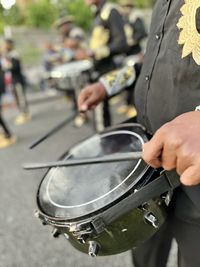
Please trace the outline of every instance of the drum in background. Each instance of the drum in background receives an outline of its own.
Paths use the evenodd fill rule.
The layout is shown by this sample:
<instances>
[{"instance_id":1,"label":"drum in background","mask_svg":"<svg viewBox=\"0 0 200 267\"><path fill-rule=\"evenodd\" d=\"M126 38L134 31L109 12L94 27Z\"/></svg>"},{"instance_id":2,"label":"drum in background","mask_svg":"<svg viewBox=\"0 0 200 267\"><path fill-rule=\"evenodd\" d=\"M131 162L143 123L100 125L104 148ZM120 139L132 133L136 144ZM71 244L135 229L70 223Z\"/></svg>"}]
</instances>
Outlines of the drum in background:
<instances>
[{"instance_id":1,"label":"drum in background","mask_svg":"<svg viewBox=\"0 0 200 267\"><path fill-rule=\"evenodd\" d=\"M51 168L46 174L42 180L38 190L37 197L38 210L36 214L42 221L45 224L53 226L55 236L64 235L75 248L82 252L87 253L92 256L103 255L110 255L123 252L135 247L155 233L165 220L167 204L165 200L168 193L162 195L136 205L130 198L140 191L141 188L155 180L160 174L160 170L155 170L149 167L142 159L138 160L80 166L73 167ZM96 134L76 145L67 152L62 160L103 156L119 152L123 153L135 151L141 151L144 143L148 139L143 128L137 124L123 124L111 128L101 133Z\"/></svg>"},{"instance_id":2,"label":"drum in background","mask_svg":"<svg viewBox=\"0 0 200 267\"><path fill-rule=\"evenodd\" d=\"M74 90L78 89L79 90L82 88L90 81L93 70L93 65L92 61L88 60L82 60L80 61L76 61L68 63L54 67L52 71L48 73L48 77L49 83L51 87L61 91Z\"/></svg>"}]
</instances>

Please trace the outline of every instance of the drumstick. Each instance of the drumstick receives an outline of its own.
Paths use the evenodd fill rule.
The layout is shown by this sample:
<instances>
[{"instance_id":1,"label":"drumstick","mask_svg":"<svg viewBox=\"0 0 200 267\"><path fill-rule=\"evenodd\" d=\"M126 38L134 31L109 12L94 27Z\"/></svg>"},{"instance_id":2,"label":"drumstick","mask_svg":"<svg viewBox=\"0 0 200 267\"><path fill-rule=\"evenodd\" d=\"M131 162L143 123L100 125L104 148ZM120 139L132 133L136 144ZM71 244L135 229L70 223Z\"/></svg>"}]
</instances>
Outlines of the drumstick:
<instances>
[{"instance_id":1,"label":"drumstick","mask_svg":"<svg viewBox=\"0 0 200 267\"><path fill-rule=\"evenodd\" d=\"M99 157L92 158L74 159L68 159L61 161L54 162L38 163L28 163L23 166L24 169L28 170L39 169L55 167L66 167L73 166L86 165L104 163L108 163L124 161L129 161L141 159L142 155L142 152L140 151L136 152L118 153L115 153L111 155L107 155Z\"/></svg>"},{"instance_id":2,"label":"drumstick","mask_svg":"<svg viewBox=\"0 0 200 267\"><path fill-rule=\"evenodd\" d=\"M77 112L75 113L74 113L69 117L60 123L47 133L46 134L35 141L29 146L29 149L32 149L39 145L39 144L55 133L65 126L73 120L79 113Z\"/></svg>"}]
</instances>

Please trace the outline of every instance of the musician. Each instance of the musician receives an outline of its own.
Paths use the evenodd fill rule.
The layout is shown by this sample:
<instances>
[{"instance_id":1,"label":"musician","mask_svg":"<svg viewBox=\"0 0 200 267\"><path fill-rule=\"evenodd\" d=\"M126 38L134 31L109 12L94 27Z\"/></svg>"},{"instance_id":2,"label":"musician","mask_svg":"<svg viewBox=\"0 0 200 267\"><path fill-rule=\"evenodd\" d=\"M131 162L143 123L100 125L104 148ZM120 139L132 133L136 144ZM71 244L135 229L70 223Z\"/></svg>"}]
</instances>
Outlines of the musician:
<instances>
[{"instance_id":1,"label":"musician","mask_svg":"<svg viewBox=\"0 0 200 267\"><path fill-rule=\"evenodd\" d=\"M199 134L199 111L194 111L200 102L200 56L199 49L200 15L199 11L200 5L198 1L169 0L167 1L157 0L155 4L152 20L150 34L142 71L136 86L135 95L135 101L138 113L138 121L146 127L148 133L155 136L144 148L144 158L154 166L162 166L167 169L176 168L177 172L183 175L181 178L182 185L174 192L170 205L170 209L168 218L166 222L154 236L133 251L133 261L135 267L162 267L166 266L172 238L175 238L178 244L178 267L200 267L200 261L199 251L200 245L200 184L199 176L197 175L199 167L199 143L197 135ZM102 99L112 92L114 82L104 78L104 83L99 82L83 90L79 98L79 110L92 108ZM191 134L191 140L187 137ZM191 184L195 186L186 186ZM117 86L120 88L121 84ZM117 90L115 85L114 89Z\"/></svg>"},{"instance_id":2,"label":"musician","mask_svg":"<svg viewBox=\"0 0 200 267\"><path fill-rule=\"evenodd\" d=\"M1 126L3 131L3 135L0 135L0 149L3 148L4 148L13 144L16 142L16 138L11 132L7 125L2 116L2 102L1 104L3 94L5 93L5 88L4 73L1 66L1 54L0 57L0 126Z\"/></svg>"},{"instance_id":3,"label":"musician","mask_svg":"<svg viewBox=\"0 0 200 267\"><path fill-rule=\"evenodd\" d=\"M71 39L70 38L79 40L80 41L84 41L85 39L85 34L83 30L79 27L74 25L73 19L74 20L72 16L65 16L60 18L56 21L55 25L60 34L62 39L62 42L67 38Z\"/></svg>"},{"instance_id":4,"label":"musician","mask_svg":"<svg viewBox=\"0 0 200 267\"><path fill-rule=\"evenodd\" d=\"M18 54L16 50L14 50L14 44L13 40L9 39L5 39L2 45L2 67L5 73L5 75L9 75L11 80L11 85L18 109L19 109L20 113L16 119L15 122L18 126L19 125L26 123L31 120L31 115L29 111L28 102L26 96L26 85L25 78L22 72L21 60L20 59Z\"/></svg>"},{"instance_id":5,"label":"musician","mask_svg":"<svg viewBox=\"0 0 200 267\"><path fill-rule=\"evenodd\" d=\"M115 55L126 53L128 49L128 47L124 29L124 24L122 16L120 13L118 4L110 3L105 0L85 0L86 4L92 8L95 12L95 17L90 42L90 51L88 51L88 55L94 59L95 68L97 72L101 75L111 70L117 68L113 59ZM103 116L104 121L103 122L105 128L111 124L111 118L109 108L109 104L107 100L104 101Z\"/></svg>"},{"instance_id":6,"label":"musician","mask_svg":"<svg viewBox=\"0 0 200 267\"><path fill-rule=\"evenodd\" d=\"M144 21L143 20L141 11L137 10L134 5L134 0L121 0L120 3L122 11L124 22L124 26L127 40L129 48L126 54L127 56L126 61L125 59L126 64L131 65L137 63L139 70L141 69L143 61L144 55L144 41L146 41L147 33ZM126 89L125 104L120 106L116 111L120 114L124 113L129 118L136 116L136 111L134 105L134 85ZM138 74L139 77L140 70Z\"/></svg>"}]
</instances>

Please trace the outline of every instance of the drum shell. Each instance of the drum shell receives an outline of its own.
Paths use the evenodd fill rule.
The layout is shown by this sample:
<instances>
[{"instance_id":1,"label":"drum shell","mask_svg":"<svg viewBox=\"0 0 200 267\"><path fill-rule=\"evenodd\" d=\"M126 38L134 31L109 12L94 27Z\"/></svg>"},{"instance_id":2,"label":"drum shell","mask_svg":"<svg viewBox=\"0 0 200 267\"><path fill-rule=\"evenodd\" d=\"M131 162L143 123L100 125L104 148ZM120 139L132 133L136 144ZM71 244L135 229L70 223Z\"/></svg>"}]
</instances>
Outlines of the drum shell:
<instances>
[{"instance_id":1,"label":"drum shell","mask_svg":"<svg viewBox=\"0 0 200 267\"><path fill-rule=\"evenodd\" d=\"M101 256L112 255L121 253L137 246L155 233L165 220L167 212L167 206L165 203L164 198L158 197L154 199L151 198L147 203L143 200L135 207L134 202L129 197L153 180L160 176L160 170L154 170L141 160L139 167L128 177L133 181L129 184L122 183L128 186L123 189L123 194L117 194L117 197L102 204L100 198L98 208L86 209L82 212L74 213L74 207L67 208L67 213L63 213L66 209L62 207L66 202L57 202L62 204L61 209L58 204L55 209L54 203L47 196L48 183L54 175L48 172L42 180L38 190L37 201L39 212L39 218L46 224L53 226L57 233L63 234L76 249L84 253L88 253L91 242L96 242L100 248L98 255ZM116 149L116 144L122 144L118 138L122 135L124 141L123 146L118 148L121 152L126 147L128 139L128 148L132 137L133 132L139 134L143 140L148 140L142 127L136 124L125 124L110 129L100 134L100 140L107 141L102 143L103 151L108 152L105 149L108 141L110 148ZM62 193L62 188L75 188L61 183L62 186L58 186L58 180L61 174L59 170L59 177L55 176L55 183L56 187L53 189L53 193L58 189L56 196L63 196L63 201L70 196L70 191ZM84 147L84 152L89 146L94 151L94 145L99 139L88 138ZM146 214L152 214L156 219L159 227L155 227L152 223L147 223ZM96 219L100 219L104 224L101 231L97 231L93 223ZM80 157L81 150L77 149L69 151L76 157L76 153ZM93 192L94 187L91 187L91 182L94 178L92 172L89 189ZM70 173L70 179L66 180L76 183L75 176L71 180L71 170ZM123 204L119 210L118 204L123 198ZM88 192L86 187L84 191L82 186L79 192ZM102 183L95 188L100 189ZM81 157L91 153L86 152ZM96 141L91 145L91 140ZM99 176L97 181L102 181ZM83 173L89 174L88 170ZM69 201L76 198L71 197ZM82 149L82 144L78 144ZM123 166L120 162L119 167ZM129 141L128 135L131 136ZM136 150L141 148L135 147ZM62 157L66 158L67 154ZM102 167L100 172L102 175ZM139 146L142 144L139 141ZM109 191L109 196L112 194ZM70 210L70 215L67 214ZM66 171L64 177L66 177Z\"/></svg>"},{"instance_id":2,"label":"drum shell","mask_svg":"<svg viewBox=\"0 0 200 267\"><path fill-rule=\"evenodd\" d=\"M138 246L144 241L145 241L147 236L150 238L158 229L154 227L145 220L145 214L150 213L156 217L159 227L163 224L167 215L167 207L165 203L160 197L155 200L151 200L142 207L132 210L131 212L124 215L106 227L106 229L100 234L92 238L88 238L84 244L79 241L67 227L55 227L66 237L73 247L82 252L88 254L89 246L90 241L95 241L100 247L99 251L98 256L105 256L117 254L124 252ZM84 223L84 221L81 222Z\"/></svg>"},{"instance_id":3,"label":"drum shell","mask_svg":"<svg viewBox=\"0 0 200 267\"><path fill-rule=\"evenodd\" d=\"M93 67L92 62L85 60L81 61L79 61L71 62L55 67L50 73L49 71L49 76L48 78L50 87L52 87L58 90L65 91L79 89L79 90L86 85L90 81L93 70Z\"/></svg>"}]
</instances>

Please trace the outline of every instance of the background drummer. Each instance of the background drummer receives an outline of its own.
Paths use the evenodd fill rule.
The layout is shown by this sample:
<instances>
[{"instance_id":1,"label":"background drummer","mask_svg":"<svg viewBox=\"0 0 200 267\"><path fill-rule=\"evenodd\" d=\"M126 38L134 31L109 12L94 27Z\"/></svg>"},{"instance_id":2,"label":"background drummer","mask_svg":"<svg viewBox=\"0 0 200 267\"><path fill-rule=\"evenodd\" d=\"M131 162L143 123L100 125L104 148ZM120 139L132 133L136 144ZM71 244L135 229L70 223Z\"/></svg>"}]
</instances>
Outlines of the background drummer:
<instances>
[{"instance_id":1,"label":"background drummer","mask_svg":"<svg viewBox=\"0 0 200 267\"><path fill-rule=\"evenodd\" d=\"M136 64L137 64L137 75L139 76L143 61L144 57L145 49L147 38L147 31L146 26L143 19L143 13L134 6L135 0L120 0L120 4L124 21L124 25L128 46L128 50L126 54L125 63L130 66ZM117 113L121 114L125 114L127 118L131 118L136 116L136 110L134 106L134 93L135 83L133 85L127 88L126 91L124 104L117 109Z\"/></svg>"},{"instance_id":2,"label":"background drummer","mask_svg":"<svg viewBox=\"0 0 200 267\"><path fill-rule=\"evenodd\" d=\"M124 22L121 14L118 5L104 0L85 0L85 2L94 11L95 18L93 24L93 28L90 39L89 45L90 49L87 51L81 51L76 55L80 58L85 58L89 57L94 59L94 63L95 69L99 76L107 72L116 68L116 65L114 61L114 56L118 54L122 54L127 52L128 47L124 29ZM101 111L97 114L97 130L99 130L110 125L111 123L111 119L108 100L106 99L103 105L103 126L101 123L102 119L99 118Z\"/></svg>"},{"instance_id":3,"label":"background drummer","mask_svg":"<svg viewBox=\"0 0 200 267\"><path fill-rule=\"evenodd\" d=\"M67 38L78 39L81 41L85 41L86 37L84 31L79 27L74 24L74 20L72 16L63 16L65 17L60 17L55 23L55 27L56 27L61 37L61 42L62 42Z\"/></svg>"}]
</instances>

